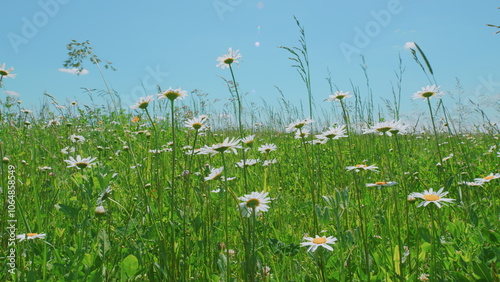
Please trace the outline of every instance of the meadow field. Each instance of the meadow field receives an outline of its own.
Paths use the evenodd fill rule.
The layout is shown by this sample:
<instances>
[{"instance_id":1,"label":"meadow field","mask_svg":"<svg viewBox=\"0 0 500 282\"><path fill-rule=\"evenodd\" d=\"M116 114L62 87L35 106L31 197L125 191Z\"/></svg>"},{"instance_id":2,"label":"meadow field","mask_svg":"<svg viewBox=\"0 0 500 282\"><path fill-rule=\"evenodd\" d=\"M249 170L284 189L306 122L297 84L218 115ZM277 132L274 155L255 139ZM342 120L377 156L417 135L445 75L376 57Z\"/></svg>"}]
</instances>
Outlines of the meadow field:
<instances>
[{"instance_id":1,"label":"meadow field","mask_svg":"<svg viewBox=\"0 0 500 282\"><path fill-rule=\"evenodd\" d=\"M283 47L290 55L305 85L305 111L283 99L279 107L261 106L257 110L245 98L237 82L238 71L232 67L241 59L240 52L231 49L218 58L218 66L227 70L228 102L224 109L214 108L206 94L198 90L158 89L158 93L139 98L135 104L122 108L118 94L105 90L106 105L82 105L79 101L61 102L49 94L45 94L45 103L37 109L28 109L14 97L3 98L1 107L0 140L2 210L0 281L499 281L500 255L499 127L484 117L473 126L464 126L451 116L440 96L445 95L434 81L431 67L418 45L408 46L430 80L412 91L414 99L429 109L421 122L401 119L399 107L405 93L396 89L392 106L386 113L378 112L369 97L360 97L355 89L348 91L334 90L325 98L326 110L319 112L313 108L305 40L301 44L298 48ZM0 71L3 84L7 84L12 71L4 65Z\"/></svg>"}]
</instances>

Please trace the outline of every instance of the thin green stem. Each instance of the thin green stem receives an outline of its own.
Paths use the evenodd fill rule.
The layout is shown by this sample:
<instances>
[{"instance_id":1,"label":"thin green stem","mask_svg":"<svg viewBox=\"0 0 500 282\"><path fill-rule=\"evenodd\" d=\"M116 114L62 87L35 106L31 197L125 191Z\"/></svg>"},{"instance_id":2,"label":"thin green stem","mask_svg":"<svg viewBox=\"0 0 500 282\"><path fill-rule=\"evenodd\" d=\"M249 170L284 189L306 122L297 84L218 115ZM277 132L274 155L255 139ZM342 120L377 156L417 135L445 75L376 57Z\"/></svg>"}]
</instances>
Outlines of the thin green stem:
<instances>
[{"instance_id":1,"label":"thin green stem","mask_svg":"<svg viewBox=\"0 0 500 282\"><path fill-rule=\"evenodd\" d=\"M314 177L309 153L307 149L307 144L305 138L301 129L299 129L300 134L302 143L304 150L307 168L308 172L308 176L310 183L310 187L312 202L312 209L314 224L313 228L313 232L314 234L318 234L319 229L318 218L316 211L317 196L316 193L316 186L314 182Z\"/></svg>"},{"instance_id":2,"label":"thin green stem","mask_svg":"<svg viewBox=\"0 0 500 282\"><path fill-rule=\"evenodd\" d=\"M175 179L176 157L176 138L175 119L174 115L175 109L174 104L174 100L171 100L171 127L173 144L172 145L171 171L170 196L170 221L171 229L170 236L171 258L172 262L171 265L173 268L174 273L177 272L177 261L175 249L175 240L176 232L175 228L174 217L176 211L175 194L176 196L175 185ZM160 201L164 200L161 197ZM176 277L176 275L173 276Z\"/></svg>"},{"instance_id":3,"label":"thin green stem","mask_svg":"<svg viewBox=\"0 0 500 282\"><path fill-rule=\"evenodd\" d=\"M237 109L238 123L239 137L242 138L244 137L244 131L243 127L242 114L243 110L241 98L239 92L237 83L235 79L234 73L232 67L232 65L229 65L229 67L232 79L234 85L234 89L236 94L237 102ZM243 166L243 172L244 186L244 190L247 194L248 192L248 185L247 166L245 165L246 161L246 153L244 149L242 150Z\"/></svg>"},{"instance_id":4,"label":"thin green stem","mask_svg":"<svg viewBox=\"0 0 500 282\"><path fill-rule=\"evenodd\" d=\"M426 98L431 118L433 128L436 147L439 159L438 163L442 164L441 163L443 158L442 157L441 151L440 149L438 133L436 128L434 116L433 114L431 105L430 100L429 98ZM442 169L438 165L438 176L441 176Z\"/></svg>"}]
</instances>

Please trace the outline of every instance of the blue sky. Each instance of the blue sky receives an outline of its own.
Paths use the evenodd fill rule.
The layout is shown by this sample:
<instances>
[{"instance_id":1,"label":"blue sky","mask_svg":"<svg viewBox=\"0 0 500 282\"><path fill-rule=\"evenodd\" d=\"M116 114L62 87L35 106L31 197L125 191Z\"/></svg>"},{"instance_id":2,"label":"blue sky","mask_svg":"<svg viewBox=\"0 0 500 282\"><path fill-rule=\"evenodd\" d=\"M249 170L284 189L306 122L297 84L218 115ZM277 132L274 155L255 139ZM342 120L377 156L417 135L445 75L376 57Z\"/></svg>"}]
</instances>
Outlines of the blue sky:
<instances>
[{"instance_id":1,"label":"blue sky","mask_svg":"<svg viewBox=\"0 0 500 282\"><path fill-rule=\"evenodd\" d=\"M46 92L54 96L61 102L68 100L87 101L80 87L106 89L95 65L87 63L88 74L79 76L58 71L67 57L66 45L73 39L80 41L89 40L98 56L114 63L118 71L104 70L105 78L119 94L126 105L130 105L141 96L157 93L154 84L159 84L162 88L181 87L186 90L200 89L208 93L210 98L227 99L229 95L220 75L229 78L229 72L215 67L217 57L227 52L228 47L240 50L244 61L234 70L242 91L250 93L244 99L260 104L264 98L268 104L275 104L279 95L274 86L279 86L290 101L307 103L305 87L288 59L289 54L276 46L298 46L299 32L292 16L297 17L305 28L311 68L313 95L317 105L323 105L330 92L326 79L329 69L333 82L343 91L352 91L351 81L365 96L367 91L359 54L364 55L375 101L380 104L381 98L392 98L391 85L396 83L395 75L401 55L405 69L403 80L403 107L410 109L419 103L411 100L411 95L429 83L409 52L402 47L407 41L415 41L424 51L431 63L438 83L443 91L456 95L456 78L460 80L464 92L462 98L470 98L484 103L486 107L498 103L500 90L500 37L488 24L500 25L500 3L496 1L414 1L408 0L360 1L268 1L240 0L116 1L41 0L37 1L10 1L2 3L3 17L2 39L0 43L0 63L15 67L16 79L4 79L5 90L17 92L25 104L38 103Z\"/></svg>"}]
</instances>

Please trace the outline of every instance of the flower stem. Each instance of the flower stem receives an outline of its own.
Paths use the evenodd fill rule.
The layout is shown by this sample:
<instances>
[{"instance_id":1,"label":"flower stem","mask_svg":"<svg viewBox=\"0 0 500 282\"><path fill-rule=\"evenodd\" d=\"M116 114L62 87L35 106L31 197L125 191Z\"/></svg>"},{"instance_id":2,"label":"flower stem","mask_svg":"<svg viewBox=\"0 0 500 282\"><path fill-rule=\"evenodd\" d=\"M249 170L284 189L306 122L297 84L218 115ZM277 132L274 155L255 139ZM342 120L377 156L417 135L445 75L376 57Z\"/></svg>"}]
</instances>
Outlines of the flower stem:
<instances>
[{"instance_id":1,"label":"flower stem","mask_svg":"<svg viewBox=\"0 0 500 282\"><path fill-rule=\"evenodd\" d=\"M437 162L441 163L443 158L442 157L441 150L440 150L438 134L435 123L434 114L433 116L432 108L430 102L430 101L427 97L428 106L430 113L432 123L434 134L434 135L439 161ZM438 175L441 175L442 169L441 170L438 166Z\"/></svg>"},{"instance_id":2,"label":"flower stem","mask_svg":"<svg viewBox=\"0 0 500 282\"><path fill-rule=\"evenodd\" d=\"M318 234L319 230L318 217L316 211L316 205L317 199L316 190L316 186L314 182L313 170L312 169L311 162L308 150L307 149L307 144L305 138L302 133L302 129L299 129L301 137L302 145L303 146L306 158L306 162L308 170L308 177L310 181L310 187L312 202L312 209L314 224L313 228L313 232L314 234Z\"/></svg>"},{"instance_id":3,"label":"flower stem","mask_svg":"<svg viewBox=\"0 0 500 282\"><path fill-rule=\"evenodd\" d=\"M175 250L175 232L174 215L176 210L175 199L175 174L176 154L175 156L176 150L176 143L174 110L175 110L174 104L174 100L171 100L171 120L172 138L173 142L172 147L171 172L170 199L171 212L170 213L170 226L171 224L170 241L171 252L172 266L175 272L177 269L177 262Z\"/></svg>"},{"instance_id":4,"label":"flower stem","mask_svg":"<svg viewBox=\"0 0 500 282\"><path fill-rule=\"evenodd\" d=\"M232 79L234 85L234 89L236 94L237 102L237 109L238 123L239 137L242 138L244 137L243 123L242 118L242 111L243 111L241 98L239 94L237 82L236 82L233 70L231 65L229 65L229 67ZM246 160L246 156L244 148L242 151L243 165L243 169L244 189L245 193L248 193L248 186L247 171L247 167L245 164Z\"/></svg>"}]
</instances>

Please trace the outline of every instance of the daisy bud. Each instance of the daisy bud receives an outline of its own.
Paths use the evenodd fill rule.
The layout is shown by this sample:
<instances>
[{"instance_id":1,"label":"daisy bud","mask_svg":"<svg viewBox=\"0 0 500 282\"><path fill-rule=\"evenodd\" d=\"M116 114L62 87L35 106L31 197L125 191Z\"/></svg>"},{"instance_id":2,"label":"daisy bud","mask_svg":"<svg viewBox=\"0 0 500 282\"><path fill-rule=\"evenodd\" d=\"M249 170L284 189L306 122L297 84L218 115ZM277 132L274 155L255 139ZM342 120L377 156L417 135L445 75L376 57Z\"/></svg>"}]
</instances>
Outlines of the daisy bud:
<instances>
[{"instance_id":1,"label":"daisy bud","mask_svg":"<svg viewBox=\"0 0 500 282\"><path fill-rule=\"evenodd\" d=\"M106 211L104 207L101 205L102 206L97 206L95 209L95 214L97 217L101 217L105 215Z\"/></svg>"}]
</instances>

